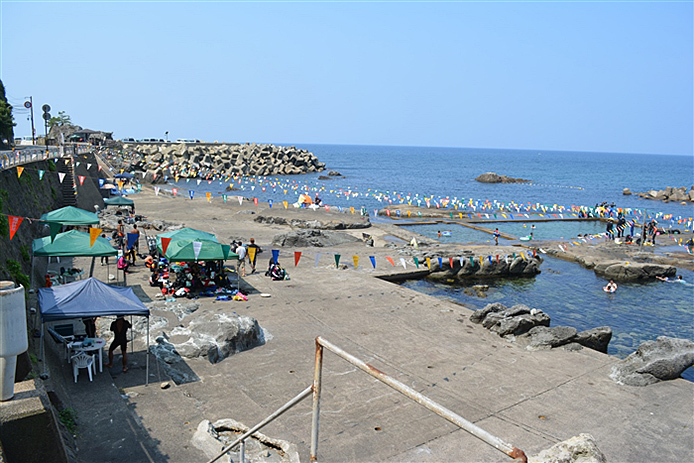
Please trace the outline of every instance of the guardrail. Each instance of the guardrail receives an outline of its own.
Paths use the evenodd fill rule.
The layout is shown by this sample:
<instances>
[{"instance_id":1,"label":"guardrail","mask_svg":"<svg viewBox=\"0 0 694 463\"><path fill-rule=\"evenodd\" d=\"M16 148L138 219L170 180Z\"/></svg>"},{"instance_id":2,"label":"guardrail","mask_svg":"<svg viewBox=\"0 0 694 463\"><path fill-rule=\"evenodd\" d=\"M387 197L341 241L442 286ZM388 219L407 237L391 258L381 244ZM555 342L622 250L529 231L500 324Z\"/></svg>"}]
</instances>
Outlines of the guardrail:
<instances>
[{"instance_id":1,"label":"guardrail","mask_svg":"<svg viewBox=\"0 0 694 463\"><path fill-rule=\"evenodd\" d=\"M56 158L68 157L74 155L87 153L94 148L92 145L84 144L66 144L58 147L39 146L28 148L0 151L0 170L6 170L10 168L38 161Z\"/></svg>"},{"instance_id":2,"label":"guardrail","mask_svg":"<svg viewBox=\"0 0 694 463\"><path fill-rule=\"evenodd\" d=\"M413 389L345 351L319 336L316 340L314 377L313 383L288 402L222 450L220 454L207 462L213 463L236 446L240 444L240 463L245 463L245 440L257 431L312 394L313 400L310 462L318 462L317 453L322 375L323 350L327 349L353 365L431 411L442 417L514 459L527 463L527 457L523 451L509 444Z\"/></svg>"}]
</instances>

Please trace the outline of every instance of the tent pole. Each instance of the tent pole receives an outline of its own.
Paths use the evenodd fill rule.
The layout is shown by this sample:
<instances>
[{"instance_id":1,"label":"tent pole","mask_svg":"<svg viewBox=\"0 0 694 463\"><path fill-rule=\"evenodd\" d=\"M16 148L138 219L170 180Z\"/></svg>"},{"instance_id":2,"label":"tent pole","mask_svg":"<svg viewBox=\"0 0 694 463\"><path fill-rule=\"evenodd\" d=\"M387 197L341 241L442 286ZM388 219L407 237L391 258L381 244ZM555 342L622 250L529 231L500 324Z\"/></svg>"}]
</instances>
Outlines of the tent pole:
<instances>
[{"instance_id":1,"label":"tent pole","mask_svg":"<svg viewBox=\"0 0 694 463\"><path fill-rule=\"evenodd\" d=\"M89 276L90 278L93 277L95 262L95 256L92 256L92 258L90 268Z\"/></svg>"},{"instance_id":2,"label":"tent pole","mask_svg":"<svg viewBox=\"0 0 694 463\"><path fill-rule=\"evenodd\" d=\"M31 266L31 275L30 288L28 289L33 289L34 287L35 278L34 277L34 258L33 251L32 249Z\"/></svg>"},{"instance_id":3,"label":"tent pole","mask_svg":"<svg viewBox=\"0 0 694 463\"><path fill-rule=\"evenodd\" d=\"M149 353L150 335L149 331L150 325L150 320L148 315L147 320L147 338L146 359L146 382L145 386L148 386L149 376Z\"/></svg>"}]
</instances>

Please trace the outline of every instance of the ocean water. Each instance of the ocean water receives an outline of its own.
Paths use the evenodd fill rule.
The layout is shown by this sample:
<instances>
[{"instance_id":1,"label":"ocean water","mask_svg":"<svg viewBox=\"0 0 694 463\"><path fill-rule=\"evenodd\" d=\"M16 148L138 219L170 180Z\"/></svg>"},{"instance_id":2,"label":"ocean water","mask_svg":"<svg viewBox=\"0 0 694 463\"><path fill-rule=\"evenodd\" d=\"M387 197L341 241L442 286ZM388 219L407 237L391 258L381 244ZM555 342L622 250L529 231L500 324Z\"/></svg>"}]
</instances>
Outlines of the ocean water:
<instances>
[{"instance_id":1,"label":"ocean water","mask_svg":"<svg viewBox=\"0 0 694 463\"><path fill-rule=\"evenodd\" d=\"M285 200L293 204L302 192L314 196L317 191L324 203L345 207L365 207L369 213L388 204L417 204L417 199L425 206L424 199L452 199L524 204L593 206L604 201L626 208L646 209L650 215L659 212L685 218L694 217L694 206L645 200L621 194L624 187L636 192L673 187L691 187L694 182L694 157L655 155L485 149L296 144L296 147L310 151L331 170L342 173L343 179L318 180L328 172L291 176L277 176L247 180L235 186L246 196L257 197L260 202L272 201L276 205ZM207 182L183 181L179 183L180 189L221 195L228 183L217 181ZM531 180L531 184L482 184L474 180L478 175L491 171L503 175Z\"/></svg>"},{"instance_id":2,"label":"ocean water","mask_svg":"<svg viewBox=\"0 0 694 463\"><path fill-rule=\"evenodd\" d=\"M344 177L320 180L327 172L293 176L279 176L245 179L233 184L238 191L226 192L227 181L181 181L176 185L183 196L190 190L203 197L208 192L217 197L226 194L257 198L259 202L283 208L283 200L293 204L300 194L319 195L325 203L345 210L365 208L370 214L388 204L426 205L427 198L432 206L446 199L475 203L542 205L549 207L593 206L603 201L658 217L660 224L684 230L694 215L694 206L645 200L621 194L625 187L637 192L668 187L691 187L694 182L694 157L655 155L487 149L326 145L297 144L298 148L309 150L331 170L341 173ZM488 299L480 299L464 295L462 288L436 284L423 280L408 282L406 286L438 297L460 301L478 309L495 300L509 306L520 303L543 309L552 319L552 325L570 325L582 330L607 324L614 330L608 353L623 357L634 351L640 343L661 336L673 336L694 340L694 286L671 283L623 284L615 294L607 295L601 289L605 282L577 264L546 258L540 275L530 279L500 279L492 282ZM605 224L580 222L535 223L534 238L539 239L560 239L603 232ZM418 225L413 230L431 238L452 242L490 242L490 235L456 225ZM531 184L482 184L473 179L489 171L503 175L531 180ZM531 224L521 219L516 223L487 224L515 236L529 235ZM688 282L694 283L694 272L680 271ZM438 238L437 231L451 230L451 236ZM683 376L694 381L694 371L690 368ZM683 250L675 246L668 246L668 250Z\"/></svg>"}]
</instances>

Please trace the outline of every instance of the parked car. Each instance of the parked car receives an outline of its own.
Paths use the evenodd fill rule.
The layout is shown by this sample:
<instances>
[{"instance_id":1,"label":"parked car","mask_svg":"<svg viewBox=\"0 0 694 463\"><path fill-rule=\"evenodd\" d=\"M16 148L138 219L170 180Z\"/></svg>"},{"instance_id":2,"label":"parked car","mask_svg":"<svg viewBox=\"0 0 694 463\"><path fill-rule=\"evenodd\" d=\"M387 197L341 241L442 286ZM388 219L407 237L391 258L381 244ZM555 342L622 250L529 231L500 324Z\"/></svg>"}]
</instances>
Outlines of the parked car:
<instances>
[{"instance_id":1,"label":"parked car","mask_svg":"<svg viewBox=\"0 0 694 463\"><path fill-rule=\"evenodd\" d=\"M178 139L177 138L176 143L200 143L202 142L198 139Z\"/></svg>"},{"instance_id":2,"label":"parked car","mask_svg":"<svg viewBox=\"0 0 694 463\"><path fill-rule=\"evenodd\" d=\"M120 140L123 143L136 143L137 141L133 138L124 138Z\"/></svg>"}]
</instances>

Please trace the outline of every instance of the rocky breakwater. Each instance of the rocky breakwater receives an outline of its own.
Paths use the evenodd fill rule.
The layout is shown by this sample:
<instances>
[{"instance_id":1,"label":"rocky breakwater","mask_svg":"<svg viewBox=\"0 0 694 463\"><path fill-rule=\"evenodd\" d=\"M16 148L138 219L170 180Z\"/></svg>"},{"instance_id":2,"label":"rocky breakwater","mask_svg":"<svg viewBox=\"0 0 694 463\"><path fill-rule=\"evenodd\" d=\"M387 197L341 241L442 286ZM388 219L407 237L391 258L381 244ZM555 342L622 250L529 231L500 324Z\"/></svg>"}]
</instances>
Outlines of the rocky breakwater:
<instances>
[{"instance_id":1,"label":"rocky breakwater","mask_svg":"<svg viewBox=\"0 0 694 463\"><path fill-rule=\"evenodd\" d=\"M694 202L694 186L688 189L686 187L674 188L669 186L663 190L650 190L646 192L638 192L634 194L642 198L647 199L658 200L666 202L680 202L685 204ZM633 193L627 187L623 191L623 195L630 195Z\"/></svg>"},{"instance_id":2,"label":"rocky breakwater","mask_svg":"<svg viewBox=\"0 0 694 463\"><path fill-rule=\"evenodd\" d=\"M530 180L509 177L491 172L487 172L477 177L475 180L482 183L530 183Z\"/></svg>"},{"instance_id":3,"label":"rocky breakwater","mask_svg":"<svg viewBox=\"0 0 694 463\"><path fill-rule=\"evenodd\" d=\"M525 305L520 304L512 307L507 307L500 303L487 304L483 309L475 311L470 317L471 322L479 324L509 341L516 342L530 350L548 349L562 347L567 350L579 350L585 347L606 353L612 334L612 330L605 326L579 332L574 327L562 326L550 327L550 317L540 309L532 309Z\"/></svg>"},{"instance_id":4,"label":"rocky breakwater","mask_svg":"<svg viewBox=\"0 0 694 463\"><path fill-rule=\"evenodd\" d=\"M150 144L124 145L127 150L139 155L140 160L125 167L128 172L143 172L145 183L165 183L165 179L178 177L212 179L231 177L235 175L291 175L323 171L326 165L318 161L315 155L307 151L293 147L251 144L199 144L195 145L183 144Z\"/></svg>"}]
</instances>

